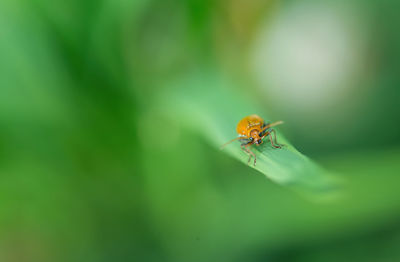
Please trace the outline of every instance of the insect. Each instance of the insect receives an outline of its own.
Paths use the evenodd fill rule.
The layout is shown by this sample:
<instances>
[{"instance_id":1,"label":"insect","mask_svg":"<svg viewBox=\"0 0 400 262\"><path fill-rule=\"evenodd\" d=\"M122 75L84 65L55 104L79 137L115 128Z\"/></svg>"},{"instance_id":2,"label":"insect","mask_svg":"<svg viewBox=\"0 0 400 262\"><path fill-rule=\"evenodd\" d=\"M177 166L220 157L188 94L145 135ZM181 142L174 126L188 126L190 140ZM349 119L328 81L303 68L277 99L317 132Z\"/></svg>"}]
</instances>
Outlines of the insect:
<instances>
[{"instance_id":1,"label":"insect","mask_svg":"<svg viewBox=\"0 0 400 262\"><path fill-rule=\"evenodd\" d=\"M263 143L263 137L269 136L271 144L274 148L280 148L283 146L277 142L276 135L276 131L273 129L271 127L283 124L283 121L279 121L272 123L267 123L259 116L254 114L246 117L239 121L236 130L238 134L237 138L233 139L222 146L221 149L234 141L239 140L242 142L241 145L242 150L246 152L249 155L248 164L253 156L254 158L254 167L256 164L257 157L248 147L254 144L258 146ZM272 138L272 134L274 135L274 139Z\"/></svg>"}]
</instances>

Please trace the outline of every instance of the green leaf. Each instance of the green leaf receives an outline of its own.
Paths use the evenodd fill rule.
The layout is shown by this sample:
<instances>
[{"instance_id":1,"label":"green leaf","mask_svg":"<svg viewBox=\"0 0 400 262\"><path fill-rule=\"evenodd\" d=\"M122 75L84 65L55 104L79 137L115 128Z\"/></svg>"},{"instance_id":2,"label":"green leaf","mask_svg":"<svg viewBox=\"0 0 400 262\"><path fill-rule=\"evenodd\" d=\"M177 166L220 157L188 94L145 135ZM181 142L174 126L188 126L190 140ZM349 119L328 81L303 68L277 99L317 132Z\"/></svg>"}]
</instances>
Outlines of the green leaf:
<instances>
[{"instance_id":1,"label":"green leaf","mask_svg":"<svg viewBox=\"0 0 400 262\"><path fill-rule=\"evenodd\" d=\"M167 113L170 118L178 121L184 125L190 127L199 132L210 141L211 145L219 150L222 144L236 137L236 125L243 117L253 114L258 114L267 121L276 121L285 119L271 119L261 110L254 105L251 97L237 92L233 84L217 78L209 77L205 74L200 76L193 76L172 84L168 89L167 94L162 94L159 101L160 111ZM250 147L257 157L257 163L255 167L252 160L248 165L248 155L240 149L240 141L235 141L224 148L221 153L227 154L262 173L272 181L308 196L315 200L331 199L340 195L340 180L326 171L294 148L280 131L278 126L277 131L278 142L285 145L282 149L273 149L268 141L258 147L254 145Z\"/></svg>"}]
</instances>

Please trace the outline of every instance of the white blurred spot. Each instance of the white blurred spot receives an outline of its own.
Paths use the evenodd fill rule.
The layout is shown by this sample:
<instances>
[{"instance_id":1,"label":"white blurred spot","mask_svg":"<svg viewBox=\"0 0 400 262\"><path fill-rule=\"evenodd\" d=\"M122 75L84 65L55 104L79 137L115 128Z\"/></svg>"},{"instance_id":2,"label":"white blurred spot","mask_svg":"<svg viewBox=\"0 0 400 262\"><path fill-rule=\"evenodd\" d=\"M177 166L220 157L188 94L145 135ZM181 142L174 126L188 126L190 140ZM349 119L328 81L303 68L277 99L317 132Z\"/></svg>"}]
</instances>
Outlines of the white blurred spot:
<instances>
[{"instance_id":1,"label":"white blurred spot","mask_svg":"<svg viewBox=\"0 0 400 262\"><path fill-rule=\"evenodd\" d=\"M255 44L253 60L254 71L257 79L266 93L278 102L290 103L294 107L301 109L317 109L329 101L334 101L342 96L351 85L350 81L360 64L358 36L353 35L354 25L351 21L349 14L326 3L322 5L307 4L303 2L283 11L271 22L263 27Z\"/></svg>"}]
</instances>

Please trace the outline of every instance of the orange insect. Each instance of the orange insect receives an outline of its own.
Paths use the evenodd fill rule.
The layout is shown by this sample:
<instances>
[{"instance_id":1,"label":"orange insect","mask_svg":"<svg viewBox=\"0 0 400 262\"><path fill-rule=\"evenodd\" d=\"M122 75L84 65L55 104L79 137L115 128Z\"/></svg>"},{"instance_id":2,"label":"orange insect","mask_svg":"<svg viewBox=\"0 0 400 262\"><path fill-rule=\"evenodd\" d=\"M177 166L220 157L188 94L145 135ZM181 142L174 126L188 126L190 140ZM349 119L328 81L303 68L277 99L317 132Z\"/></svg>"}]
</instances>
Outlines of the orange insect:
<instances>
[{"instance_id":1,"label":"orange insect","mask_svg":"<svg viewBox=\"0 0 400 262\"><path fill-rule=\"evenodd\" d=\"M277 142L276 135L276 131L270 127L279 125L283 123L282 121L278 121L273 123L267 123L259 116L254 114L246 117L239 121L236 130L238 134L238 137L228 142L221 147L221 149L232 142L236 140L241 140L241 149L249 155L248 164L253 156L254 156L254 165L256 165L256 156L248 147L255 143L258 146L263 143L263 137L269 136L271 144L274 148L280 148L283 146ZM272 139L272 134L274 134L274 139Z\"/></svg>"}]
</instances>

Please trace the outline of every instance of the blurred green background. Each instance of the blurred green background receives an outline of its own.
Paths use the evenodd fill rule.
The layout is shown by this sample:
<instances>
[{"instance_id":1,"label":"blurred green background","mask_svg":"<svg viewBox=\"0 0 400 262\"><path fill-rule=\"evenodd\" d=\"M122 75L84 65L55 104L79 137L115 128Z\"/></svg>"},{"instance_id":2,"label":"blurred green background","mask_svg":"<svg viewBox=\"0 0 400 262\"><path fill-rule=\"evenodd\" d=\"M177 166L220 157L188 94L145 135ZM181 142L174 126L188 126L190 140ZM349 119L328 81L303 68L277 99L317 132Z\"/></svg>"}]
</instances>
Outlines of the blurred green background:
<instances>
[{"instance_id":1,"label":"blurred green background","mask_svg":"<svg viewBox=\"0 0 400 262\"><path fill-rule=\"evenodd\" d=\"M395 1L227 0L132 0L0 0L0 261L10 262L37 261L174 261L400 261L400 106L400 26L399 6ZM226 137L235 137L235 123L249 113L255 113L273 120L284 120L285 124L280 130L294 146L345 181L342 198L326 203L311 202L288 189L270 181L263 175L221 152L216 141ZM213 107L198 106L188 113L184 110L203 98L213 100ZM220 124L232 133L206 137ZM221 112L225 114L220 121L209 121L208 117ZM250 108L248 113L237 108ZM259 112L251 112L251 108L259 108Z\"/></svg>"}]
</instances>

